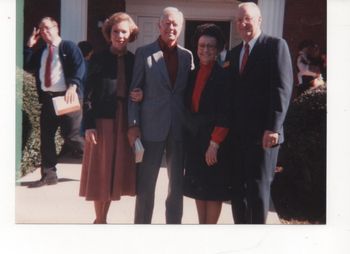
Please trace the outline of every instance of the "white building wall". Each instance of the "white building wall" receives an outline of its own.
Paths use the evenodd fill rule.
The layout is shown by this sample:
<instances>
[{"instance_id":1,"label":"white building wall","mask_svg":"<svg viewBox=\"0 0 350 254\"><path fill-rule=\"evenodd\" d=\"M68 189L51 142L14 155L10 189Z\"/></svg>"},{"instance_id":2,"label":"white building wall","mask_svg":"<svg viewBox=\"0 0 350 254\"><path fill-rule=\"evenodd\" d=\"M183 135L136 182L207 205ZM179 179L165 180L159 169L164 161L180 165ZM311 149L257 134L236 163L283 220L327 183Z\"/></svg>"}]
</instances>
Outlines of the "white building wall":
<instances>
[{"instance_id":1,"label":"white building wall","mask_svg":"<svg viewBox=\"0 0 350 254\"><path fill-rule=\"evenodd\" d=\"M71 40L77 43L80 41L87 39L87 20L88 0L61 0L61 34L62 38L67 40Z\"/></svg>"},{"instance_id":2,"label":"white building wall","mask_svg":"<svg viewBox=\"0 0 350 254\"><path fill-rule=\"evenodd\" d=\"M173 6L179 8L184 14L185 20L206 20L231 21L231 30L230 47L235 46L240 40L238 35L235 30L235 26L234 19L236 15L238 2L235 0L194 0L190 1L182 0L175 1L161 0L150 0L146 1L138 0L126 0L126 12L130 14L134 19L137 24L141 20L149 18L156 20L164 8L168 6ZM62 38L78 42L87 38L87 24L88 0L61 0L61 34ZM282 37L284 20L285 0L259 0L258 4L261 10L263 19L262 24L262 28L265 33L275 36ZM129 45L130 51L135 51L141 42L137 40ZM180 46L184 44L184 31L180 34L179 42Z\"/></svg>"},{"instance_id":3,"label":"white building wall","mask_svg":"<svg viewBox=\"0 0 350 254\"><path fill-rule=\"evenodd\" d=\"M284 18L285 4L285 0L258 0L258 4L261 10L262 16L262 29L264 33L268 34L273 36L282 37L283 33Z\"/></svg>"},{"instance_id":4,"label":"white building wall","mask_svg":"<svg viewBox=\"0 0 350 254\"><path fill-rule=\"evenodd\" d=\"M212 0L198 0L190 1L180 0L176 1L156 0L143 1L139 0L126 0L126 12L130 14L138 25L142 27L139 22L147 18L153 18L154 22L158 22L158 19L163 9L168 6L172 6L176 7L184 13L185 20L206 20L227 21L231 21L231 40L230 42L231 46L237 44L238 37L235 30L233 21L237 10L237 2L234 0L222 0L216 1ZM141 39L128 45L129 50L134 52L138 46L142 45ZM184 45L185 38L184 37L185 32L183 30L179 38L179 44ZM156 34L153 36L158 36L159 32L155 30ZM139 38L142 38L142 34L140 34ZM142 33L141 29L140 33Z\"/></svg>"}]
</instances>

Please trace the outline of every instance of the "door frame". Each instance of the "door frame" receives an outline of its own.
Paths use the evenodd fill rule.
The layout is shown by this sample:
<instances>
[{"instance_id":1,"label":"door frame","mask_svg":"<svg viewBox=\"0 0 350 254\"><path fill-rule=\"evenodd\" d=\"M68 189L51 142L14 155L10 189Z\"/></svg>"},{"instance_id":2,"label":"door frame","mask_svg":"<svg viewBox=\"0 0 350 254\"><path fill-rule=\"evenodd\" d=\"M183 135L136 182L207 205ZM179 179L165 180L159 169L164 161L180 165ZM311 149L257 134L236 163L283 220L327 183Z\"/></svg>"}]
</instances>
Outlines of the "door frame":
<instances>
[{"instance_id":1,"label":"door frame","mask_svg":"<svg viewBox=\"0 0 350 254\"><path fill-rule=\"evenodd\" d=\"M238 35L236 33L232 24L237 11L237 3L235 0L205 1L197 0L195 1L172 1L171 5L176 7L184 13L185 20L200 20L231 21L230 42L230 48L239 41ZM153 0L145 2L138 0L126 0L126 12L131 15L135 22L139 25L139 17L148 17L159 18L162 10L169 5L164 3L164 1L158 0ZM178 40L179 45L184 46L185 42L185 24ZM136 48L141 46L137 40L133 43L130 43L128 47L130 51L135 52Z\"/></svg>"}]
</instances>

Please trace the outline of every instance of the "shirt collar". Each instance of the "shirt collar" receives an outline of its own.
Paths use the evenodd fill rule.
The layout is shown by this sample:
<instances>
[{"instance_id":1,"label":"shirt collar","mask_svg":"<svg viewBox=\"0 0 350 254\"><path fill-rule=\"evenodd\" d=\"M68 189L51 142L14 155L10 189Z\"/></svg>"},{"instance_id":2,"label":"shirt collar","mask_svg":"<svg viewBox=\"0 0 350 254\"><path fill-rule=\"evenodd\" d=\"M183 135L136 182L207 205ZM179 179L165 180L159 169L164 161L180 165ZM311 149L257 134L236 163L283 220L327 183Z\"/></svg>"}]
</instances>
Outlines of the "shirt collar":
<instances>
[{"instance_id":1,"label":"shirt collar","mask_svg":"<svg viewBox=\"0 0 350 254\"><path fill-rule=\"evenodd\" d=\"M62 40L60 37L58 38L54 41L53 41L51 45L55 46L53 47L58 47ZM49 46L49 44L46 45Z\"/></svg>"},{"instance_id":2,"label":"shirt collar","mask_svg":"<svg viewBox=\"0 0 350 254\"><path fill-rule=\"evenodd\" d=\"M251 51L255 44L258 38L261 34L261 32L259 33L253 38L248 42L249 46L250 51ZM243 49L247 43L247 42L243 41Z\"/></svg>"},{"instance_id":3,"label":"shirt collar","mask_svg":"<svg viewBox=\"0 0 350 254\"><path fill-rule=\"evenodd\" d=\"M169 48L165 42L160 38L160 37L159 35L158 42L160 47L163 52L170 52L168 53L175 51L177 48L177 42L173 47Z\"/></svg>"}]
</instances>

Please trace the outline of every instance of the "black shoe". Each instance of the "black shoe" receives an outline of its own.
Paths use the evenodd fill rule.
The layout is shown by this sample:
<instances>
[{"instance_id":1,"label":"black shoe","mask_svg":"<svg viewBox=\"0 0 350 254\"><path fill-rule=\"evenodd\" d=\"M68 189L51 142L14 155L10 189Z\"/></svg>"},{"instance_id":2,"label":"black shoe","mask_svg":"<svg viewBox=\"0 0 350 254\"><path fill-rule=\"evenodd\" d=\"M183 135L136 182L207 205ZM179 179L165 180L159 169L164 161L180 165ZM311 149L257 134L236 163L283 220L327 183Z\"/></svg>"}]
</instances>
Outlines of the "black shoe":
<instances>
[{"instance_id":1,"label":"black shoe","mask_svg":"<svg viewBox=\"0 0 350 254\"><path fill-rule=\"evenodd\" d=\"M43 175L39 181L34 182L27 187L30 188L34 188L41 187L45 185L53 185L58 183L58 178L56 172L53 170L46 170L48 171L44 171Z\"/></svg>"}]
</instances>

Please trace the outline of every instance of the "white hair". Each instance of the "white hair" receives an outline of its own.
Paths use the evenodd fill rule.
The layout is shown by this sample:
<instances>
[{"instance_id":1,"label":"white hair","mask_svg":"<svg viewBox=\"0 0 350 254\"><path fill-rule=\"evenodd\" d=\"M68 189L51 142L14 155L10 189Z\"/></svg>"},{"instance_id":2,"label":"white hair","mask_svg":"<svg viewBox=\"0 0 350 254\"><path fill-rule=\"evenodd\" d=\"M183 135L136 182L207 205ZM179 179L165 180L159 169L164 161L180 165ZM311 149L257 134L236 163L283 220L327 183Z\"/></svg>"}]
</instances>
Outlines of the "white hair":
<instances>
[{"instance_id":1,"label":"white hair","mask_svg":"<svg viewBox=\"0 0 350 254\"><path fill-rule=\"evenodd\" d=\"M164 8L160 17L160 23L169 13L173 13L176 14L179 18L180 22L181 20L181 24L183 23L184 19L183 13L177 8L175 7L168 7Z\"/></svg>"},{"instance_id":2,"label":"white hair","mask_svg":"<svg viewBox=\"0 0 350 254\"><path fill-rule=\"evenodd\" d=\"M245 3L240 3L238 6L239 10L241 8L248 8L253 11L254 11L257 16L260 17L261 17L261 13L260 9L257 4L256 4L253 2L243 2Z\"/></svg>"}]
</instances>

